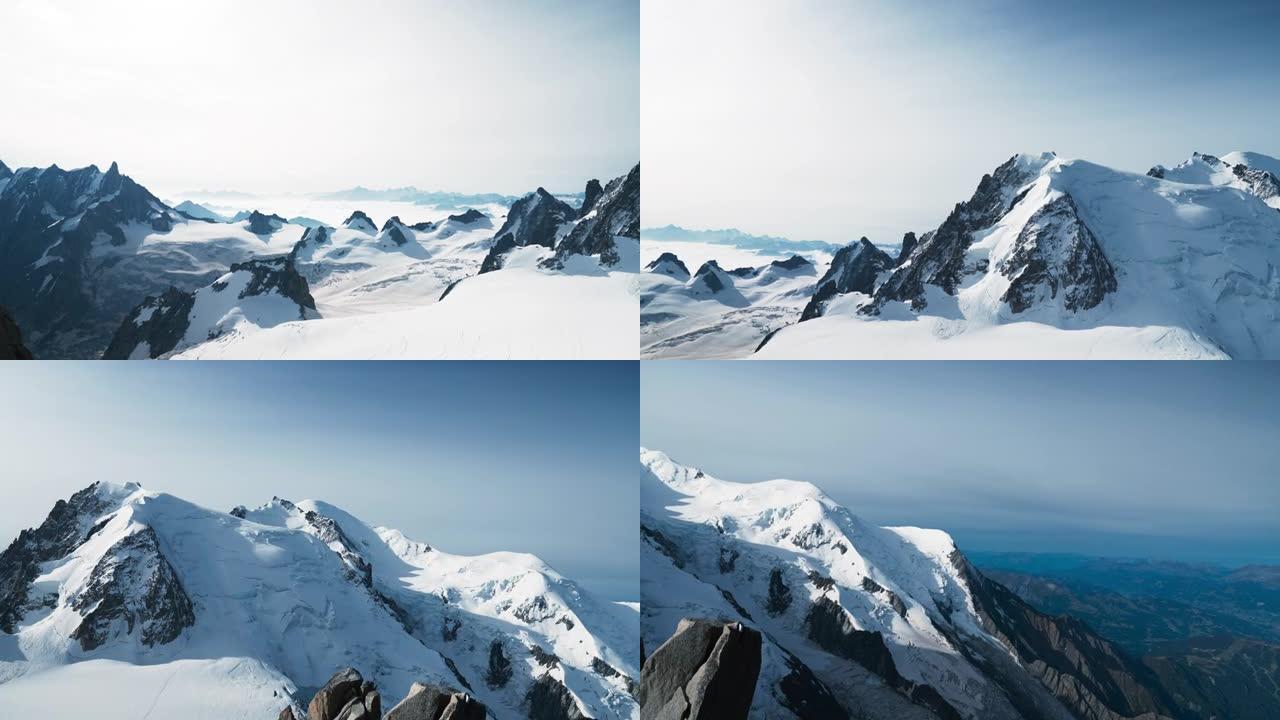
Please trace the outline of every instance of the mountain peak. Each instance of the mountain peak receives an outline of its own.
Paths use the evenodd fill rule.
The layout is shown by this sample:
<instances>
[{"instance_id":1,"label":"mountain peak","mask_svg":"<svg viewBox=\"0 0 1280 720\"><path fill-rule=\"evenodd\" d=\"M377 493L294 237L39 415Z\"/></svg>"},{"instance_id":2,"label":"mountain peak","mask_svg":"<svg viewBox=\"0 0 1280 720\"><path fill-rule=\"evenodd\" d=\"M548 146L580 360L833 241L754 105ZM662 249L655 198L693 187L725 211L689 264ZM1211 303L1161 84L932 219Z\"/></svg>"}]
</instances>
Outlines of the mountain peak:
<instances>
[{"instance_id":1,"label":"mountain peak","mask_svg":"<svg viewBox=\"0 0 1280 720\"><path fill-rule=\"evenodd\" d=\"M343 222L343 226L349 228L372 234L377 233L377 226L367 214L360 210L356 210Z\"/></svg>"}]
</instances>

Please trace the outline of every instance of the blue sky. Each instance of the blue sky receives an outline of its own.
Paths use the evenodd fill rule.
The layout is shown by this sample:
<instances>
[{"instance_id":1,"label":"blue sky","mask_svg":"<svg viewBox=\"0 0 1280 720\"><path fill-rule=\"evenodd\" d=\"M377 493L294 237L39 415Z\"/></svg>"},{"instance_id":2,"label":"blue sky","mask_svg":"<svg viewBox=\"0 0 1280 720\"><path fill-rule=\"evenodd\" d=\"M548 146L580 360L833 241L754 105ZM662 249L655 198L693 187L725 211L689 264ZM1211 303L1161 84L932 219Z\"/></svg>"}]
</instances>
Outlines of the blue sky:
<instances>
[{"instance_id":1,"label":"blue sky","mask_svg":"<svg viewBox=\"0 0 1280 720\"><path fill-rule=\"evenodd\" d=\"M135 0L107 3L90 0L8 0L1 4L0 94L15 111L0 114L0 159L10 166L107 166L115 159L123 171L153 190L234 190L263 193L332 191L359 185L378 188L414 185L431 190L524 194L542 185L554 191L580 191L589 178L609 179L626 173L639 159L639 0L485 0L389 0L359 3L342 0Z\"/></svg>"},{"instance_id":2,"label":"blue sky","mask_svg":"<svg viewBox=\"0 0 1280 720\"><path fill-rule=\"evenodd\" d=\"M500 550L530 551L606 598L635 600L638 595L637 493L634 482L639 392L636 363L433 362L279 363L62 363L10 364L0 375L0 394L9 410L0 421L0 455L4 456L5 511L0 515L0 545L43 520L54 502L97 480L134 481L215 509L260 505L274 497L327 500L372 524L393 527L449 552L469 554Z\"/></svg>"},{"instance_id":3,"label":"blue sky","mask_svg":"<svg viewBox=\"0 0 1280 720\"><path fill-rule=\"evenodd\" d=\"M1280 561L1280 483L1275 482L1280 454L1280 367L1270 363L825 363L705 362L642 363L641 443L724 479L750 482L782 477L813 482L854 512L877 524L935 527L950 531L964 550L1062 552L1234 563Z\"/></svg>"},{"instance_id":4,"label":"blue sky","mask_svg":"<svg viewBox=\"0 0 1280 720\"><path fill-rule=\"evenodd\" d=\"M1274 92L1280 61L1273 50L1280 33L1280 4L1270 2L1151 0L1048 2L977 0L970 2L864 0L741 4L727 1L646 0L642 7L642 127L647 174L645 226L737 227L747 232L844 243L866 234L874 240L898 240L907 229L919 233L937 226L956 203L970 197L981 176L1017 152L1048 151L1142 173L1155 164L1174 165L1197 151L1220 154L1242 149L1280 156L1274 119L1280 115L1280 93Z\"/></svg>"}]
</instances>

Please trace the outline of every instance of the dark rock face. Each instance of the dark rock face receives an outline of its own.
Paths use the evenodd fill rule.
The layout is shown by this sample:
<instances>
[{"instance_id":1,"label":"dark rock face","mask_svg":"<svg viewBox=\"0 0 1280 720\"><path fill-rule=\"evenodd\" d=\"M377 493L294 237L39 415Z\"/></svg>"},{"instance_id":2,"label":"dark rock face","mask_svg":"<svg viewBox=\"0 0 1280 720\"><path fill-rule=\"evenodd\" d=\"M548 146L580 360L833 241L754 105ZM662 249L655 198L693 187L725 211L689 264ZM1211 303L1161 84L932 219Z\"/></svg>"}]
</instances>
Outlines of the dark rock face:
<instances>
[{"instance_id":1,"label":"dark rock face","mask_svg":"<svg viewBox=\"0 0 1280 720\"><path fill-rule=\"evenodd\" d=\"M771 261L770 265L776 268L793 271L813 265L812 263L802 256L794 255L786 260L777 260Z\"/></svg>"},{"instance_id":2,"label":"dark rock face","mask_svg":"<svg viewBox=\"0 0 1280 720\"><path fill-rule=\"evenodd\" d=\"M377 227L370 217L362 211L356 210L343 223L344 227L364 232L371 235L377 233Z\"/></svg>"},{"instance_id":3,"label":"dark rock face","mask_svg":"<svg viewBox=\"0 0 1280 720\"><path fill-rule=\"evenodd\" d=\"M870 295L875 289L875 282L878 275L894 267L894 259L864 237L857 242L841 248L834 256L831 265L817 284L814 294L801 315L801 322L821 316L827 301L836 296L853 292L858 292Z\"/></svg>"},{"instance_id":4,"label":"dark rock face","mask_svg":"<svg viewBox=\"0 0 1280 720\"><path fill-rule=\"evenodd\" d=\"M871 593L884 594L887 598L891 606L899 616L906 618L907 608L901 599L892 591L885 588L868 577L864 577L861 584L864 591Z\"/></svg>"},{"instance_id":5,"label":"dark rock face","mask_svg":"<svg viewBox=\"0 0 1280 720\"><path fill-rule=\"evenodd\" d=\"M173 351L188 332L190 325L190 313L195 301L195 292L183 292L173 287L158 297L148 297L125 317L103 355L103 359L129 359L142 343L146 343L147 357L155 359ZM308 310L315 311L315 303L306 280L298 272L291 255L261 258L231 265L230 271L234 273L249 273L247 285L237 296L241 299L275 292L291 300L299 306L299 319L306 319ZM226 286L215 282L211 287L216 291L222 291ZM323 235L323 229L316 229L316 235Z\"/></svg>"},{"instance_id":6,"label":"dark rock face","mask_svg":"<svg viewBox=\"0 0 1280 720\"><path fill-rule=\"evenodd\" d=\"M774 568L770 574L766 611L772 616L776 616L785 612L790 606L792 602L792 594L790 589L786 584L779 568Z\"/></svg>"},{"instance_id":7,"label":"dark rock face","mask_svg":"<svg viewBox=\"0 0 1280 720\"><path fill-rule=\"evenodd\" d=\"M517 607L513 612L517 618L528 624L533 624L550 619L555 616L544 596L538 595Z\"/></svg>"},{"instance_id":8,"label":"dark rock face","mask_svg":"<svg viewBox=\"0 0 1280 720\"><path fill-rule=\"evenodd\" d=\"M1098 306L1107 294L1116 290L1117 283L1114 271L1093 234L1079 216L1078 209L1070 195L1065 194L1040 208L1028 221L1017 238L1013 252L998 267L1000 272L1011 279L1011 284L1002 298L1015 314L1026 311L1039 302L1063 295L1063 306L1070 311L1086 310Z\"/></svg>"},{"instance_id":9,"label":"dark rock face","mask_svg":"<svg viewBox=\"0 0 1280 720\"><path fill-rule=\"evenodd\" d=\"M506 656L501 641L496 639L491 642L488 667L485 679L490 688L495 688L505 687L511 679L514 671L509 660Z\"/></svg>"},{"instance_id":10,"label":"dark rock face","mask_svg":"<svg viewBox=\"0 0 1280 720\"><path fill-rule=\"evenodd\" d=\"M99 497L96 483L70 496L69 500L58 500L45 520L38 528L25 530L0 554L0 629L7 633L15 633L17 624L28 609L55 604L58 598L30 598L31 583L40 575L40 564L65 557L88 538L97 528L94 524L98 517L112 508L108 502Z\"/></svg>"},{"instance_id":11,"label":"dark rock face","mask_svg":"<svg viewBox=\"0 0 1280 720\"><path fill-rule=\"evenodd\" d=\"M194 293L181 291L172 287L157 297L148 297L127 316L115 334L103 355L103 359L113 360L128 359L140 344L147 343L147 358L158 358L173 350L184 336L189 326L189 314L194 304ZM147 319L141 320L145 312Z\"/></svg>"},{"instance_id":12,"label":"dark rock face","mask_svg":"<svg viewBox=\"0 0 1280 720\"><path fill-rule=\"evenodd\" d=\"M338 554L346 565L349 579L358 582L368 588L372 588L373 574L372 565L359 553L356 546L333 519L310 510L305 512L304 518L316 531L317 536L327 545L338 544L341 548Z\"/></svg>"},{"instance_id":13,"label":"dark rock face","mask_svg":"<svg viewBox=\"0 0 1280 720\"><path fill-rule=\"evenodd\" d=\"M489 218L486 214L473 208L469 208L464 213L449 215L447 218L448 221L461 224L470 224Z\"/></svg>"},{"instance_id":14,"label":"dark rock face","mask_svg":"<svg viewBox=\"0 0 1280 720\"><path fill-rule=\"evenodd\" d=\"M615 267L622 260L614 237L623 237L638 240L640 220L640 167L638 163L627 175L612 180L593 205L556 249L556 255L542 262L543 267L561 269L570 255L597 256L602 266Z\"/></svg>"},{"instance_id":15,"label":"dark rock face","mask_svg":"<svg viewBox=\"0 0 1280 720\"><path fill-rule=\"evenodd\" d=\"M348 667L337 672L316 694L309 703L306 720L381 720L381 706L380 695L372 682L364 680L360 673L353 668Z\"/></svg>"},{"instance_id":16,"label":"dark rock face","mask_svg":"<svg viewBox=\"0 0 1280 720\"><path fill-rule=\"evenodd\" d=\"M327 243L331 240L331 229L326 226L321 225L307 228L298 242L296 242L289 255L289 259L295 263L302 252L311 247L318 247Z\"/></svg>"},{"instance_id":17,"label":"dark rock face","mask_svg":"<svg viewBox=\"0 0 1280 720\"><path fill-rule=\"evenodd\" d=\"M668 252L664 252L657 258L648 264L645 269L649 271L667 275L682 281L687 281L690 276L688 268L674 253Z\"/></svg>"},{"instance_id":18,"label":"dark rock face","mask_svg":"<svg viewBox=\"0 0 1280 720\"><path fill-rule=\"evenodd\" d=\"M1050 617L1040 613L1007 589L983 576L957 551L950 557L970 590L978 617L984 629L997 638L1018 657L1023 668L1076 716L1088 720L1115 720L1152 714L1171 717L1175 715L1170 701L1149 669L1129 657L1113 644L1097 635L1084 623L1068 616ZM994 679L1008 690L1012 686L997 674ZM1014 692L1010 692L1011 700L1018 702Z\"/></svg>"},{"instance_id":19,"label":"dark rock face","mask_svg":"<svg viewBox=\"0 0 1280 720\"><path fill-rule=\"evenodd\" d=\"M502 269L507 255L515 248L535 245L551 248L555 247L557 237L563 225L576 219L578 211L541 188L535 192L520 198L511 207L506 220L495 236L493 246L481 265L481 273Z\"/></svg>"},{"instance_id":20,"label":"dark rock face","mask_svg":"<svg viewBox=\"0 0 1280 720\"><path fill-rule=\"evenodd\" d=\"M1018 202L1017 191L1034 177L1035 173L1019 163L1019 156L1014 156L982 179L970 200L960 203L936 230L923 236L911 254L877 290L873 302L862 308L863 313L877 315L885 302L894 301L910 302L914 310L925 308L924 289L925 284L938 286L953 296L968 271L965 266L965 255L972 242L972 233L993 224Z\"/></svg>"},{"instance_id":21,"label":"dark rock face","mask_svg":"<svg viewBox=\"0 0 1280 720\"><path fill-rule=\"evenodd\" d=\"M258 235L269 235L280 229L283 225L287 223L286 219L274 214L268 215L255 210L248 217L247 229L252 233Z\"/></svg>"},{"instance_id":22,"label":"dark rock face","mask_svg":"<svg viewBox=\"0 0 1280 720\"><path fill-rule=\"evenodd\" d=\"M604 189L598 179L592 179L587 182L584 193L584 201L579 211L579 217L585 216L593 209L600 198L604 193Z\"/></svg>"},{"instance_id":23,"label":"dark rock face","mask_svg":"<svg viewBox=\"0 0 1280 720\"><path fill-rule=\"evenodd\" d=\"M292 706L286 706L280 713L277 720L297 720L293 710Z\"/></svg>"},{"instance_id":24,"label":"dark rock face","mask_svg":"<svg viewBox=\"0 0 1280 720\"><path fill-rule=\"evenodd\" d=\"M716 301L732 307L746 307L750 303L737 288L734 282L734 275L722 269L715 260L707 260L698 270L687 286L689 290L696 294L703 294L713 296Z\"/></svg>"},{"instance_id":25,"label":"dark rock face","mask_svg":"<svg viewBox=\"0 0 1280 720\"><path fill-rule=\"evenodd\" d=\"M642 720L664 720L671 718L694 720L722 719L726 720L745 719L749 714L761 665L762 641L760 633L739 623L684 619L670 638L647 658L642 669L639 693Z\"/></svg>"},{"instance_id":26,"label":"dark rock face","mask_svg":"<svg viewBox=\"0 0 1280 720\"><path fill-rule=\"evenodd\" d=\"M16 323L6 308L0 306L0 360L29 360L34 358L31 353L23 344L21 332Z\"/></svg>"},{"instance_id":27,"label":"dark rock face","mask_svg":"<svg viewBox=\"0 0 1280 720\"><path fill-rule=\"evenodd\" d=\"M719 292L725 289L726 285L725 280L720 276L724 272L715 260L708 260L700 267L695 275L695 282L700 283L707 289L713 293Z\"/></svg>"},{"instance_id":28,"label":"dark rock face","mask_svg":"<svg viewBox=\"0 0 1280 720\"><path fill-rule=\"evenodd\" d=\"M856 662L883 679L890 687L898 687L903 682L881 633L858 630L853 625L847 614L841 606L828 598L822 597L813 603L806 618L808 636L820 647L840 657Z\"/></svg>"},{"instance_id":29,"label":"dark rock face","mask_svg":"<svg viewBox=\"0 0 1280 720\"><path fill-rule=\"evenodd\" d=\"M599 657L593 657L591 666L593 671L597 674L603 677L616 677L623 678L627 685L628 693L634 695L636 688L634 679L625 675Z\"/></svg>"},{"instance_id":30,"label":"dark rock face","mask_svg":"<svg viewBox=\"0 0 1280 720\"><path fill-rule=\"evenodd\" d=\"M547 674L540 677L532 684L523 701L528 710L527 717L531 720L584 720L585 716L568 690L560 681Z\"/></svg>"},{"instance_id":31,"label":"dark rock face","mask_svg":"<svg viewBox=\"0 0 1280 720\"><path fill-rule=\"evenodd\" d=\"M414 683L405 699L387 712L385 720L486 720L486 707L466 694L438 686Z\"/></svg>"},{"instance_id":32,"label":"dark rock face","mask_svg":"<svg viewBox=\"0 0 1280 720\"><path fill-rule=\"evenodd\" d=\"M899 691L914 703L926 707L943 720L962 720L962 716L933 688L927 685L914 683L901 676L881 633L856 629L844 609L837 603L823 596L812 604L806 619L809 638L822 648L835 655L857 663L882 679L886 685Z\"/></svg>"},{"instance_id":33,"label":"dark rock face","mask_svg":"<svg viewBox=\"0 0 1280 720\"><path fill-rule=\"evenodd\" d=\"M918 240L914 232L907 232L904 235L899 253L896 259L895 265L900 264L908 258L914 250L918 243Z\"/></svg>"},{"instance_id":34,"label":"dark rock face","mask_svg":"<svg viewBox=\"0 0 1280 720\"><path fill-rule=\"evenodd\" d=\"M315 310L315 302L309 291L307 281L298 272L287 256L262 258L234 264L230 268L231 272L248 272L251 276L248 284L238 297L244 298L275 292L293 301L302 308ZM303 319L306 313L300 312L299 318Z\"/></svg>"},{"instance_id":35,"label":"dark rock face","mask_svg":"<svg viewBox=\"0 0 1280 720\"><path fill-rule=\"evenodd\" d=\"M1280 178L1267 171L1249 167L1243 164L1237 164L1231 169L1234 175L1246 183L1250 192L1264 201L1275 197L1280 196Z\"/></svg>"},{"instance_id":36,"label":"dark rock face","mask_svg":"<svg viewBox=\"0 0 1280 720\"><path fill-rule=\"evenodd\" d=\"M104 348L123 313L148 291L160 292L167 282L134 294L111 283L103 257L94 255L94 247L121 247L128 242L123 227L137 224L163 233L173 226L173 216L168 207L141 186L122 174L114 163L105 173L94 166L68 171L55 166L0 172L6 179L0 195L0 303L8 307L15 322L25 331L27 347L39 357L94 357ZM196 272L195 283L203 279Z\"/></svg>"},{"instance_id":37,"label":"dark rock face","mask_svg":"<svg viewBox=\"0 0 1280 720\"><path fill-rule=\"evenodd\" d=\"M400 220L399 216L393 216L386 221L383 226L380 234L384 237L391 240L396 246L402 246L408 243L409 239L409 232L407 228Z\"/></svg>"},{"instance_id":38,"label":"dark rock face","mask_svg":"<svg viewBox=\"0 0 1280 720\"><path fill-rule=\"evenodd\" d=\"M123 624L127 634L132 634L136 626L141 628L141 642L148 647L171 642L195 622L194 609L175 572L161 551L154 530L148 527L117 542L96 565L84 592L73 600L71 607L84 614L84 619L71 636L87 651L100 647L112 638L112 633Z\"/></svg>"},{"instance_id":39,"label":"dark rock face","mask_svg":"<svg viewBox=\"0 0 1280 720\"><path fill-rule=\"evenodd\" d=\"M790 672L779 681L778 686L785 700L782 704L793 712L802 720L844 720L850 716L831 691L813 673L810 668L793 655L788 652L787 663Z\"/></svg>"}]
</instances>

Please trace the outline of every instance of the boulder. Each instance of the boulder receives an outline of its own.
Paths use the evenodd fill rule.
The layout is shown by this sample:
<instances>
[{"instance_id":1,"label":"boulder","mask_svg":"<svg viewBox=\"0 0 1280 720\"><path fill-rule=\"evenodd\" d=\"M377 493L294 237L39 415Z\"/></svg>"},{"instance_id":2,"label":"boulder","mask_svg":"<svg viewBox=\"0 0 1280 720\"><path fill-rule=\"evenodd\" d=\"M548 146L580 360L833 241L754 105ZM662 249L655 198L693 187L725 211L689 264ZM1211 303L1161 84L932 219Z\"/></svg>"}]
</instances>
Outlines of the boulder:
<instances>
[{"instance_id":1,"label":"boulder","mask_svg":"<svg viewBox=\"0 0 1280 720\"><path fill-rule=\"evenodd\" d=\"M386 720L484 720L486 713L486 706L466 694L438 686L414 682L406 698L386 713Z\"/></svg>"},{"instance_id":2,"label":"boulder","mask_svg":"<svg viewBox=\"0 0 1280 720\"><path fill-rule=\"evenodd\" d=\"M354 714L353 702L359 704L362 712L366 710L364 702L366 683L360 673L353 668L348 667L337 672L315 695L309 704L307 714L308 720L353 720L359 717L379 717L374 715L364 715Z\"/></svg>"},{"instance_id":3,"label":"boulder","mask_svg":"<svg viewBox=\"0 0 1280 720\"><path fill-rule=\"evenodd\" d=\"M760 633L739 623L700 619L683 619L674 634L647 659L642 670L639 693L642 720L709 720L713 718L728 720L748 718L761 665L762 639Z\"/></svg>"}]
</instances>

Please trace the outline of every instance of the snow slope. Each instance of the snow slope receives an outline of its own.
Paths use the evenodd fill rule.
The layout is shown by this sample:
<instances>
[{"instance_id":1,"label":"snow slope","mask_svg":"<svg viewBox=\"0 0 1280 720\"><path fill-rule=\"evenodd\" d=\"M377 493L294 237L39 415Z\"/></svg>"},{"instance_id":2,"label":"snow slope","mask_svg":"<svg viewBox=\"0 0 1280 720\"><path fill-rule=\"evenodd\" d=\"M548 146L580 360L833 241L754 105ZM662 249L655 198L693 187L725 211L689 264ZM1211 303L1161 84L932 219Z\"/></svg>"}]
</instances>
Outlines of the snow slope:
<instances>
[{"instance_id":1,"label":"snow slope","mask_svg":"<svg viewBox=\"0 0 1280 720\"><path fill-rule=\"evenodd\" d=\"M783 329L757 355L762 358L1135 358L1139 359L1280 358L1280 214L1266 199L1242 186L1223 162L1200 155L1172 170L1152 169L1162 177L1121 172L1095 164L1048 155L1014 157L1025 171L1002 190L1009 199L992 224L965 228L963 238L940 250L941 234L926 238L872 297L850 297L816 319ZM917 295L910 290L912 274L924 287Z\"/></svg>"},{"instance_id":2,"label":"snow slope","mask_svg":"<svg viewBox=\"0 0 1280 720\"><path fill-rule=\"evenodd\" d=\"M469 277L455 285L442 300L413 307L400 288L382 290L382 298L397 309L367 313L332 313L319 320L289 322L216 338L174 355L180 359L464 359L634 359L638 352L635 330L637 306L637 274L624 269L602 268L592 258L580 257L561 271L536 268L538 261L552 256L542 248L528 248L515 253L502 270ZM323 291L316 297L323 316L326 308ZM416 282L431 283L430 277Z\"/></svg>"},{"instance_id":3,"label":"snow slope","mask_svg":"<svg viewBox=\"0 0 1280 720\"><path fill-rule=\"evenodd\" d=\"M71 550L43 562L27 587L12 634L0 634L0 707L38 709L44 717L75 717L91 701L97 717L272 717L287 704L304 707L311 694L341 667L353 666L375 681L389 705L405 695L414 680L469 690L498 718L525 717L519 706L536 679L546 675L567 687L573 702L595 717L631 717L636 713L625 678L636 676L636 612L624 606L600 601L531 556L499 553L471 558L446 554L388 529L371 527L335 507L317 502L292 503L277 499L257 509L220 513L135 485L97 483L55 510L36 535L24 535L0 559L1 568L18 553L41 546L38 537L64 538ZM101 690L96 696L47 692L65 681ZM556 666L540 666L529 649L533 646L561 655ZM505 677L488 681L495 652L506 661ZM616 677L600 673L596 659L617 671Z\"/></svg>"}]
</instances>

